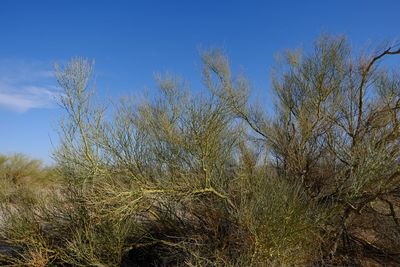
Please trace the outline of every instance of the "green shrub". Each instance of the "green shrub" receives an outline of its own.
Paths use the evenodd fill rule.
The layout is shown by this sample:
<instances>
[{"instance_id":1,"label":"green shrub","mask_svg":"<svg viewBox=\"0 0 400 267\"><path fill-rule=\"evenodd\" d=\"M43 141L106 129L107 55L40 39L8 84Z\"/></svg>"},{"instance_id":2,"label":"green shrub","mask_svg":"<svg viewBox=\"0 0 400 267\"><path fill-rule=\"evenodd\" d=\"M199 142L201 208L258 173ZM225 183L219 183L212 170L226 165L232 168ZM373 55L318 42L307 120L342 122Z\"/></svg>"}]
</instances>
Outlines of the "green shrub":
<instances>
[{"instance_id":1,"label":"green shrub","mask_svg":"<svg viewBox=\"0 0 400 267\"><path fill-rule=\"evenodd\" d=\"M217 49L203 53L203 79L207 90L197 95L190 94L186 83L176 77L168 75L158 77L160 90L151 98L136 105L127 97L109 111L96 101L91 81L94 63L80 58L73 59L64 67L56 66L56 77L64 92L59 101L66 114L60 124L61 146L53 153L58 165L54 170L43 169L37 162L17 156L13 159L0 158L3 188L5 195L2 207L3 224L0 230L0 236L13 250L1 254L3 263L25 265L106 266L315 266L344 265L361 266L367 262L394 264L399 262L397 241L387 235L398 230L399 192L399 110L400 96L398 76L379 70L375 64L385 56L400 53L390 48L374 57L358 61L352 58L350 48L343 38L322 37L315 45L314 51L307 56L288 52L283 70L275 73L273 85L277 97L276 114L271 118L249 102L250 84L244 77L233 77L226 56ZM58 188L42 198L30 197L16 191L28 181L39 184L44 183L54 174Z\"/></svg>"}]
</instances>

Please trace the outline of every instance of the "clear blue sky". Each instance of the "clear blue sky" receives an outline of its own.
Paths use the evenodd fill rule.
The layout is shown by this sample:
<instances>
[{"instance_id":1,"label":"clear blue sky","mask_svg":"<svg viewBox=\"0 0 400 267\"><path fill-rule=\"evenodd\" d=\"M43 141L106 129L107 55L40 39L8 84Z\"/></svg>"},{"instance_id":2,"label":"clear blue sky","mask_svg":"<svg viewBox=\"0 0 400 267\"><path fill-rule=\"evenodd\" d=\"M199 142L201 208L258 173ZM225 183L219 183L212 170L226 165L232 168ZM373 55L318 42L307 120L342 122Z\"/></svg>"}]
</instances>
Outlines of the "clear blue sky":
<instances>
[{"instance_id":1,"label":"clear blue sky","mask_svg":"<svg viewBox=\"0 0 400 267\"><path fill-rule=\"evenodd\" d=\"M50 138L57 144L54 128L61 113L52 100L58 91L52 73L52 63L65 62L74 55L96 59L97 87L102 97L116 97L128 94L139 94L143 88L154 89L153 73L168 71L179 74L188 79L195 88L201 86L199 73L200 65L198 54L199 47L222 47L228 54L235 69L245 72L252 82L256 94L267 96L270 89L269 72L274 63L274 54L287 49L310 45L321 33L346 34L354 47L369 43L375 45L387 40L400 39L400 1L373 0L277 1L213 1L209 0L195 1L85 1L81 0L37 1L1 0L0 5L0 153L22 152L49 162L52 149ZM260 102L267 103L267 99Z\"/></svg>"}]
</instances>

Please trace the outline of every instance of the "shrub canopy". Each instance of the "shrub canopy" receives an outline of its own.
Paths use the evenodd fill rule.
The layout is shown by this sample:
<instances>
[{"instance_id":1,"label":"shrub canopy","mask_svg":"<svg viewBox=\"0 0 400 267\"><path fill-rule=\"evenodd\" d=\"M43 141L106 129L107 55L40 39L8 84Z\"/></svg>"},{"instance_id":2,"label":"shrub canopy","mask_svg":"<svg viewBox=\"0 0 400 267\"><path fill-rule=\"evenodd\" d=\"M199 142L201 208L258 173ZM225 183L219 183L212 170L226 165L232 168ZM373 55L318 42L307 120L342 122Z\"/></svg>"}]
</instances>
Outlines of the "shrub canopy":
<instances>
[{"instance_id":1,"label":"shrub canopy","mask_svg":"<svg viewBox=\"0 0 400 267\"><path fill-rule=\"evenodd\" d=\"M137 104L128 96L111 108L101 105L96 100L92 85L93 61L75 57L66 66L56 66L56 77L64 92L59 101L66 113L60 124L61 145L54 153L62 185L48 200L13 207L2 205L6 219L0 235L16 252L4 254L4 263L117 266L254 266L276 265L280 266L394 264L400 264L399 252L400 173L399 162L400 148L399 137L400 81L398 72L388 70L379 64L385 58L400 52L390 47L371 56L354 56L345 38L324 36L315 42L314 49L308 53L286 52L273 73L273 86L276 101L275 114L269 117L263 110L249 101L251 87L245 77L232 75L228 58L219 49L202 52L204 91L194 96L185 82L172 74L158 76L159 91L154 97Z\"/></svg>"}]
</instances>

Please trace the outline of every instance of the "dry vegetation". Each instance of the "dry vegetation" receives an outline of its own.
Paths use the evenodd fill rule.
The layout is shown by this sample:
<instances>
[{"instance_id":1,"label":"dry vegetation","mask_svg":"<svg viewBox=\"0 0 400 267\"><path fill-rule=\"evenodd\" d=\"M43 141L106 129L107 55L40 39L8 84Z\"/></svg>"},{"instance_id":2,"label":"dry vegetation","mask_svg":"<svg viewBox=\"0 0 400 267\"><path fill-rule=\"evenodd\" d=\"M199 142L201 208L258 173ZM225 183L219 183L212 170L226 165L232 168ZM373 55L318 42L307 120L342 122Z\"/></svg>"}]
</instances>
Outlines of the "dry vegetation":
<instances>
[{"instance_id":1,"label":"dry vegetation","mask_svg":"<svg viewBox=\"0 0 400 267\"><path fill-rule=\"evenodd\" d=\"M53 170L44 169L37 162L18 156L0 159L2 223L0 230L0 260L4 265L49 266L343 266L400 266L400 127L400 72L389 71L378 64L383 60L400 52L390 47L371 56L354 56L345 38L321 37L310 53L288 52L282 58L281 64L273 73L273 86L276 97L275 115L270 118L258 107L249 102L250 86L245 77L232 75L227 57L217 49L202 54L204 84L207 90L192 96L186 82L169 75L159 77L159 94L137 105L128 98L122 99L111 116L107 108L95 102L92 87L93 63L83 59L72 59L65 67L56 67L56 77L64 92L60 101L66 112L60 124L61 145L54 154L57 164ZM38 198L38 191L25 189L31 183L47 185Z\"/></svg>"}]
</instances>

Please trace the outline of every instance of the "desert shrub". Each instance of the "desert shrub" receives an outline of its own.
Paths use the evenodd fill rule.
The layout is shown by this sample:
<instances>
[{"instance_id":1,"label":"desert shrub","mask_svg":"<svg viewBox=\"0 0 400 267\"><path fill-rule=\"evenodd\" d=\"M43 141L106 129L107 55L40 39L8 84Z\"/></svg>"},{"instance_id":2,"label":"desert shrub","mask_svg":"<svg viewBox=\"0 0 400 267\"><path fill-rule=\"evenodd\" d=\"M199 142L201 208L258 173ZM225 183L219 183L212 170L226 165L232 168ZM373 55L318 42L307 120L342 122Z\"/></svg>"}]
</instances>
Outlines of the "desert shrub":
<instances>
[{"instance_id":1,"label":"desert shrub","mask_svg":"<svg viewBox=\"0 0 400 267\"><path fill-rule=\"evenodd\" d=\"M331 255L345 255L352 265L362 264L356 261L361 251L373 250L374 254L398 263L400 259L390 256L399 252L392 246L384 246L378 236L372 243L354 236L363 228L359 218L369 219L369 224L384 224L386 228L395 232L397 227L390 227L386 220L380 219L367 212L374 201L390 198L389 205L397 203L400 182L399 169L399 129L398 125L399 107L399 75L378 65L383 58L400 53L400 51L389 47L371 56L354 57L345 38L324 37L317 41L313 52L309 54L287 53L285 69L275 72L274 88L279 99L277 119L272 126L268 136L276 162L275 167L281 175L301 182L305 191L312 198L333 212L332 221L324 228L335 241L325 236L327 247ZM395 222L398 215L392 214L391 221ZM376 230L380 227L374 226Z\"/></svg>"},{"instance_id":2,"label":"desert shrub","mask_svg":"<svg viewBox=\"0 0 400 267\"><path fill-rule=\"evenodd\" d=\"M59 102L66 112L60 124L61 146L54 152L61 188L40 201L21 200L18 204L3 210L4 221L0 231L1 237L13 250L1 254L4 263L29 265L104 266L267 266L364 265L368 263L398 264L399 196L399 76L380 69L377 63L385 57L400 52L389 48L373 57L354 57L345 38L321 37L309 54L288 53L284 56L283 67L274 73L273 85L276 95L276 113L271 117L249 101L250 83L242 76L233 76L227 57L219 49L202 53L204 83L207 90L193 95L184 81L170 74L158 76L159 91L139 104L127 97L109 108L96 98L92 85L93 62L79 58L72 59L67 65L56 67L56 78L64 91ZM36 165L32 161L25 170Z\"/></svg>"},{"instance_id":3,"label":"desert shrub","mask_svg":"<svg viewBox=\"0 0 400 267\"><path fill-rule=\"evenodd\" d=\"M57 180L57 174L53 168L44 166L41 161L29 158L29 157L22 154L15 154L11 155L1 155L0 158L0 203L11 203L21 201L32 201L38 195L45 192L45 191L48 186L55 185Z\"/></svg>"}]
</instances>

